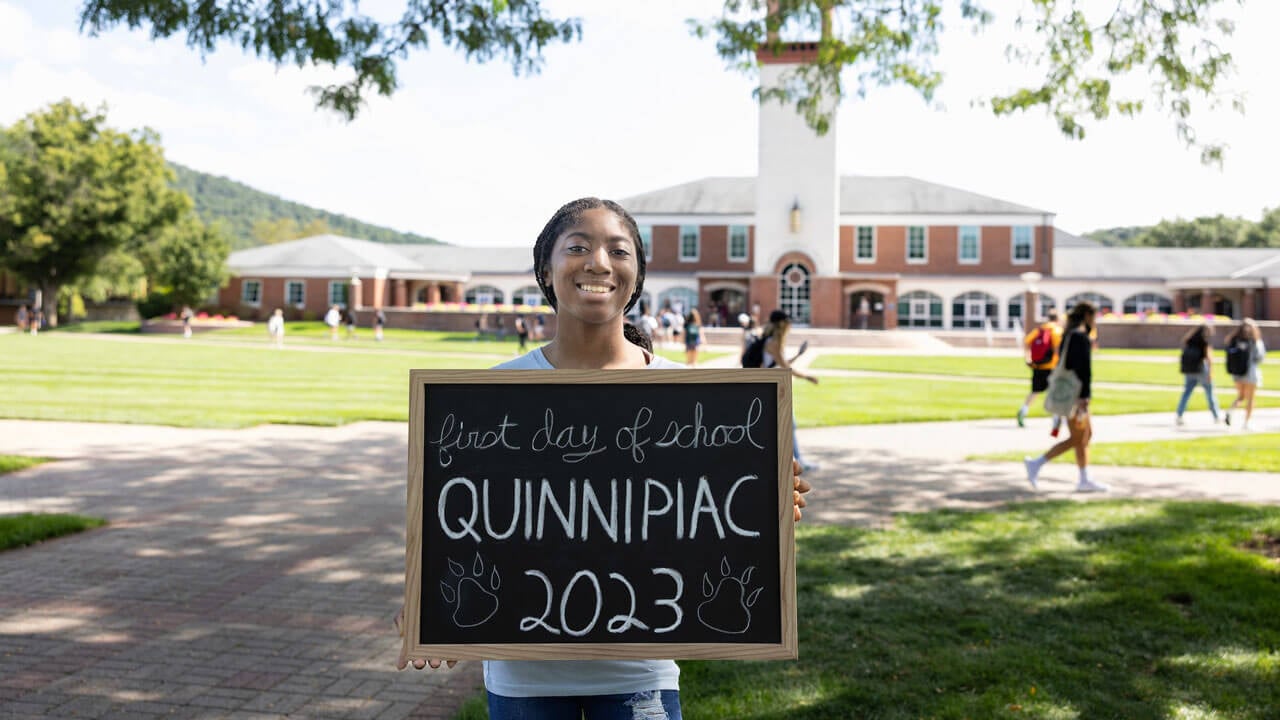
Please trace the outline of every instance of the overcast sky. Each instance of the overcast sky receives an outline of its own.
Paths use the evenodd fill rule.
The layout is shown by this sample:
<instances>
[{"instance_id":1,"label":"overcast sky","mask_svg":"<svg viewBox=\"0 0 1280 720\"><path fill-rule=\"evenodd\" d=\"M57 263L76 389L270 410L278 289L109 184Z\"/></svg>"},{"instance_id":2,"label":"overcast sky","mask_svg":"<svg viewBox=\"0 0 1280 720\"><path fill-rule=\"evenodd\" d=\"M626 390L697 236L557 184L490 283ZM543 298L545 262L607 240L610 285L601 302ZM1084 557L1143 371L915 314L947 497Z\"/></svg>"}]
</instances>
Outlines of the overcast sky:
<instances>
[{"instance_id":1,"label":"overcast sky","mask_svg":"<svg viewBox=\"0 0 1280 720\"><path fill-rule=\"evenodd\" d=\"M747 176L756 173L756 115L751 79L726 69L710 41L692 38L683 20L715 15L719 0L545 0L550 11L583 18L583 42L549 49L541 76L515 78L503 64L471 65L444 47L416 54L401 66L402 89L390 99L376 98L352 124L314 107L307 86L341 77L330 69L276 69L228 45L203 61L178 38L152 43L145 33L118 29L95 39L78 34L77 0L0 0L0 125L64 97L92 106L107 102L111 125L123 128L150 126L159 132L169 159L307 204L461 245L529 244L559 204L584 194L620 198L708 176ZM1177 141L1171 120L1157 114L1090 125L1085 141L1066 141L1043 112L998 119L969 101L1007 88L1026 72L1005 62L1002 28L978 37L954 30L945 35L938 65L947 75L934 107L906 89L877 89L843 103L837 124L840 169L845 174L908 175L1055 212L1059 226L1071 232L1220 213L1257 219L1264 208L1280 205L1280 83L1275 80L1280 1L1248 0L1232 45L1239 71L1230 86L1246 94L1247 115L1224 110L1199 114L1194 127L1229 144L1224 168L1206 167ZM373 14L400 5L394 0L365 0L360 6Z\"/></svg>"}]
</instances>

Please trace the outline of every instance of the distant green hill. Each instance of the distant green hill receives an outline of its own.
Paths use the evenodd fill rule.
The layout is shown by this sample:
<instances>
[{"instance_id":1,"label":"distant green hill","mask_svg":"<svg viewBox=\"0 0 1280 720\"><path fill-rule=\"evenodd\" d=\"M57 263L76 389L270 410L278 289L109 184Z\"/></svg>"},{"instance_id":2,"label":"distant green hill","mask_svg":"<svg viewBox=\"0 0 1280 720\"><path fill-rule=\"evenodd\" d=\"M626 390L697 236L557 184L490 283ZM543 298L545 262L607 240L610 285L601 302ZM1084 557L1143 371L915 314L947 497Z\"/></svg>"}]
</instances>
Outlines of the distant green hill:
<instances>
[{"instance_id":1,"label":"distant green hill","mask_svg":"<svg viewBox=\"0 0 1280 720\"><path fill-rule=\"evenodd\" d=\"M294 219L300 228L315 220L325 221L333 233L377 242L402 243L441 244L439 240L410 233L405 233L359 221L344 215L332 213L287 200L224 177L204 173L170 162L176 177L174 187L187 193L193 198L196 211L205 222L222 221L232 237L233 249L241 249L258 245L253 230L255 222Z\"/></svg>"}]
</instances>

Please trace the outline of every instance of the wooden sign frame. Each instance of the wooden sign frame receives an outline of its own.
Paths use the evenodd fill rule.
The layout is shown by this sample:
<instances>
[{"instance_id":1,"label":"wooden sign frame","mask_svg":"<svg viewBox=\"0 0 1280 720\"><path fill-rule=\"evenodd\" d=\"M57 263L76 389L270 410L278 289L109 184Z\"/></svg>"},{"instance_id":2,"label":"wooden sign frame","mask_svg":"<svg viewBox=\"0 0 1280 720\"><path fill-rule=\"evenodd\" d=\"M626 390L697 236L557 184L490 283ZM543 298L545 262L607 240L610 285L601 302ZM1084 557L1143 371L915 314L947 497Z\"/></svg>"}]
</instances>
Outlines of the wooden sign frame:
<instances>
[{"instance_id":1,"label":"wooden sign frame","mask_svg":"<svg viewBox=\"0 0 1280 720\"><path fill-rule=\"evenodd\" d=\"M795 659L798 655L796 603L792 452L793 428L791 374L783 369L675 369L649 372L629 370L560 370L539 372L524 370L410 370L410 387L408 482L406 524L405 609L403 656L412 659L567 659ZM426 403L429 386L469 384L564 385L578 387L586 385L666 385L679 383L772 385L776 399L777 507L780 642L768 643L673 642L669 643L625 642L595 643L420 643L423 544L423 519Z\"/></svg>"}]
</instances>

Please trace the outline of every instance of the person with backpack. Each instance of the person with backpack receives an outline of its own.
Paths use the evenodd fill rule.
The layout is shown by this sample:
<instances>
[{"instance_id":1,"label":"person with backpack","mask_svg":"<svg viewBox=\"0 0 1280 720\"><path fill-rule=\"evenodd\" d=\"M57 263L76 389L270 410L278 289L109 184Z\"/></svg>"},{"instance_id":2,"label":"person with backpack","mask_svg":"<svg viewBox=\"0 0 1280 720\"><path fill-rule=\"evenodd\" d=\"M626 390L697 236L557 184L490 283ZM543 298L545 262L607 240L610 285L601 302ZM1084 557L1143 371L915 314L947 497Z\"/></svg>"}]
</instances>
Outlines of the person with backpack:
<instances>
[{"instance_id":1,"label":"person with backpack","mask_svg":"<svg viewBox=\"0 0 1280 720\"><path fill-rule=\"evenodd\" d=\"M790 316L784 311L779 309L772 311L760 334L749 336L741 361L744 368L784 368L794 376L815 384L819 383L818 377L802 372L791 365L807 349L807 341L789 361L785 356L784 350L787 333L791 325ZM793 457L804 470L816 470L818 466L804 461L798 446L798 437L795 432L796 424L793 416Z\"/></svg>"},{"instance_id":2,"label":"person with backpack","mask_svg":"<svg viewBox=\"0 0 1280 720\"><path fill-rule=\"evenodd\" d=\"M1056 366L1063 332L1056 309L1047 309L1045 320L1024 337L1024 360L1032 370L1031 389L1017 413L1016 418L1019 427L1024 427L1029 408L1036 396L1046 391L1050 372ZM1055 417L1052 434L1056 436L1062 419Z\"/></svg>"},{"instance_id":3,"label":"person with backpack","mask_svg":"<svg viewBox=\"0 0 1280 720\"><path fill-rule=\"evenodd\" d=\"M1212 384L1209 339L1214 332L1210 326L1202 324L1189 332L1183 337L1179 368L1184 376L1184 389L1177 406L1176 415L1176 424L1180 426L1185 422L1183 416L1191 394L1197 385L1203 385L1207 396L1209 407L1215 423L1219 421L1218 408Z\"/></svg>"},{"instance_id":4,"label":"person with backpack","mask_svg":"<svg viewBox=\"0 0 1280 720\"><path fill-rule=\"evenodd\" d=\"M1104 492L1110 489L1108 485L1093 480L1088 473L1088 447L1092 439L1092 430L1089 412L1091 396L1092 358L1093 342L1090 336L1095 327L1097 310L1095 305L1084 300L1074 306L1068 314L1061 352L1062 371L1074 373L1079 382L1079 391L1067 417L1069 438L1059 442L1038 458L1024 457L1024 465L1028 481L1033 489L1038 489L1038 472L1051 460L1069 450L1074 451L1078 472L1077 492Z\"/></svg>"},{"instance_id":5,"label":"person with backpack","mask_svg":"<svg viewBox=\"0 0 1280 720\"><path fill-rule=\"evenodd\" d=\"M1254 406L1254 398L1256 390L1262 383L1261 365L1265 356L1266 349L1255 321L1251 318L1245 318L1237 329L1228 337L1226 345L1226 356L1227 372L1231 374L1237 390L1237 396L1225 413L1226 424L1231 425L1231 414L1243 401L1245 408L1245 417L1242 428L1247 430Z\"/></svg>"}]
</instances>

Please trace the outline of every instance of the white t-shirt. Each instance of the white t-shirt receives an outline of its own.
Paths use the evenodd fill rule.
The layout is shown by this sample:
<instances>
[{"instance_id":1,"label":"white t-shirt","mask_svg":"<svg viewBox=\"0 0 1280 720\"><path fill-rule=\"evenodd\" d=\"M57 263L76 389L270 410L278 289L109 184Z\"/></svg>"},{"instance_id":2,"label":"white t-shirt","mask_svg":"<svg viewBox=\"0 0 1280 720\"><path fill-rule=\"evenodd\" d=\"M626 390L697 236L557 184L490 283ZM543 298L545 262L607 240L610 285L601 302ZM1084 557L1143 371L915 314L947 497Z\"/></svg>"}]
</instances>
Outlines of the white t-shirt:
<instances>
[{"instance_id":1,"label":"white t-shirt","mask_svg":"<svg viewBox=\"0 0 1280 720\"><path fill-rule=\"evenodd\" d=\"M679 690L679 668L673 660L612 660L484 661L485 684L488 691L498 695L510 697L576 696L583 695L626 694L658 690ZM539 348L498 366L493 369L554 370ZM685 366L653 354L646 369L671 369Z\"/></svg>"}]
</instances>

